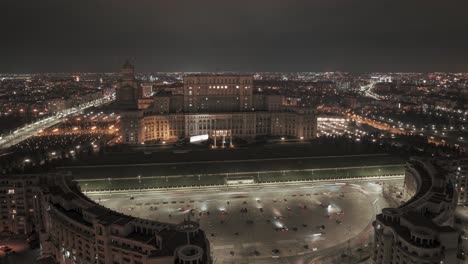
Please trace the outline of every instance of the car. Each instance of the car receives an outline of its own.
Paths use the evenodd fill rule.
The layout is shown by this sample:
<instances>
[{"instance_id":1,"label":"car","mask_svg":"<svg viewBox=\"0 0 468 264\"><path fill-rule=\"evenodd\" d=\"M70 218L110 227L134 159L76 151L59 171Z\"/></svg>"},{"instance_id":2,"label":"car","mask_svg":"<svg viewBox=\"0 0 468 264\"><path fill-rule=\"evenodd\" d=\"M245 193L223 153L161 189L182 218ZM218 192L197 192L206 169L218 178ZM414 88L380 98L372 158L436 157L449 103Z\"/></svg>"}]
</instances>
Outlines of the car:
<instances>
[{"instance_id":1,"label":"car","mask_svg":"<svg viewBox=\"0 0 468 264\"><path fill-rule=\"evenodd\" d=\"M272 253L277 254L281 251L278 249L274 249L273 248Z\"/></svg>"},{"instance_id":2,"label":"car","mask_svg":"<svg viewBox=\"0 0 468 264\"><path fill-rule=\"evenodd\" d=\"M285 232L289 230L286 226L282 226L284 227L278 227L277 226L276 231L281 232Z\"/></svg>"},{"instance_id":3,"label":"car","mask_svg":"<svg viewBox=\"0 0 468 264\"><path fill-rule=\"evenodd\" d=\"M4 246L1 250L5 252L7 254L14 253L14 251L8 246Z\"/></svg>"}]
</instances>

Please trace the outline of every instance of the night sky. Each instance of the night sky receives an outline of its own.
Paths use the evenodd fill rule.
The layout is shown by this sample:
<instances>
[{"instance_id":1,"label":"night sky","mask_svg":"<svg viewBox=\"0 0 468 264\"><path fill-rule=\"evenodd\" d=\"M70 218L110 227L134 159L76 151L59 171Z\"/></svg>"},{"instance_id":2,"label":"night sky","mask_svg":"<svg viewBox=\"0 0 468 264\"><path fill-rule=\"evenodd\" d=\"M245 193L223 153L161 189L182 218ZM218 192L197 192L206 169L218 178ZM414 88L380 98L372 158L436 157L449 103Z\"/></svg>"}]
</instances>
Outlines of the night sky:
<instances>
[{"instance_id":1,"label":"night sky","mask_svg":"<svg viewBox=\"0 0 468 264\"><path fill-rule=\"evenodd\" d=\"M302 1L286 0L109 0L57 0L0 0L0 72L94 72L106 72L117 71L126 57L133 58L138 71L348 71L352 72L373 71L468 71L468 0L306 0Z\"/></svg>"}]
</instances>

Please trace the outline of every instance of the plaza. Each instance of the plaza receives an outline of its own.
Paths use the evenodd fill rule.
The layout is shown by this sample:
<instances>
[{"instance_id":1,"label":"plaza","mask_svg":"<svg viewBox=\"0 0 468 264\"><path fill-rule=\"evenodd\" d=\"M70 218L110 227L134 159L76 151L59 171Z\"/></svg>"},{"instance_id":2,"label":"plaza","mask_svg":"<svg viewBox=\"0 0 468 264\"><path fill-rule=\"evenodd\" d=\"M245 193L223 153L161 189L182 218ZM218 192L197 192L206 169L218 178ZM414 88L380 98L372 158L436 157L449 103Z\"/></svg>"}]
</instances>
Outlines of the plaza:
<instances>
[{"instance_id":1,"label":"plaza","mask_svg":"<svg viewBox=\"0 0 468 264\"><path fill-rule=\"evenodd\" d=\"M365 256L368 244L372 239L372 222L377 212L386 205L382 197L382 185L388 181L384 180L378 183L368 181L357 184L341 183L307 184L267 184L263 185L196 189L158 190L98 192L86 193L89 197L104 206L123 213L147 219L175 223L179 223L188 218L198 222L210 241L213 263L308 263L325 259L334 258L341 255L352 254ZM401 180L393 179L390 181L397 182Z\"/></svg>"}]
</instances>

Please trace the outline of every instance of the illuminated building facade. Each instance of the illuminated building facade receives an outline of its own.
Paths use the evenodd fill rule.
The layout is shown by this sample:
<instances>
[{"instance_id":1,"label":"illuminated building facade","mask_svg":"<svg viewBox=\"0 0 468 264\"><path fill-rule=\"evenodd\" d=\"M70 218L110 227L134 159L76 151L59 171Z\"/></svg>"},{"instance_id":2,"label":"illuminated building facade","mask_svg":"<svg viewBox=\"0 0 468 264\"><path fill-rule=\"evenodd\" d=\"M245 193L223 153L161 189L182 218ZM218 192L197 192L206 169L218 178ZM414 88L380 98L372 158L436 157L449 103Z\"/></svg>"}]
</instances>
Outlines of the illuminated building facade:
<instances>
[{"instance_id":1,"label":"illuminated building facade","mask_svg":"<svg viewBox=\"0 0 468 264\"><path fill-rule=\"evenodd\" d=\"M119 213L98 205L82 194L75 182L71 181L69 176L61 174L49 175L22 175L6 176L2 178L0 188L2 198L8 205L0 211L2 219L1 230L15 233L30 234L35 230L39 235L42 256L51 258L61 264L89 264L93 263L102 264L196 264L211 263L210 257L209 242L197 223L187 219L179 224L171 224L136 218Z\"/></svg>"},{"instance_id":2,"label":"illuminated building facade","mask_svg":"<svg viewBox=\"0 0 468 264\"><path fill-rule=\"evenodd\" d=\"M121 113L122 119L122 137L124 143L135 144L151 141L175 141L179 139L200 135L207 135L214 140L215 145L232 146L233 138L254 139L258 136L285 136L300 139L310 139L316 137L316 117L313 109L298 108L295 99L287 99L280 95L267 95L254 93L253 75L185 75L183 82L183 95L167 93L158 93L152 99L152 106L138 110L128 110Z\"/></svg>"},{"instance_id":3,"label":"illuminated building facade","mask_svg":"<svg viewBox=\"0 0 468 264\"><path fill-rule=\"evenodd\" d=\"M454 174L454 178L456 182L456 187L458 195L458 201L460 205L467 205L468 203L468 159L462 159L451 162L449 165L448 163L448 168L452 170Z\"/></svg>"},{"instance_id":4,"label":"illuminated building facade","mask_svg":"<svg viewBox=\"0 0 468 264\"><path fill-rule=\"evenodd\" d=\"M25 176L14 179L10 179L4 178L0 179L0 203L1 201L0 212L1 217L0 224L0 233L7 232L11 232L17 234L28 234L32 232L34 228L33 224L37 215L36 212L39 208L36 202L35 194L38 190L39 179L37 177Z\"/></svg>"},{"instance_id":5,"label":"illuminated building facade","mask_svg":"<svg viewBox=\"0 0 468 264\"><path fill-rule=\"evenodd\" d=\"M373 259L375 264L412 264L459 263L457 258L459 235L453 227L455 208L457 204L457 193L454 187L453 176L446 168L445 164L440 163L436 160L412 159L408 162L405 178L405 189L404 198L410 199L398 208L384 208L381 214L377 215L374 225L375 231L375 238Z\"/></svg>"},{"instance_id":6,"label":"illuminated building facade","mask_svg":"<svg viewBox=\"0 0 468 264\"><path fill-rule=\"evenodd\" d=\"M249 75L190 75L184 77L183 81L184 85L183 91L184 97L184 112L189 113L203 113L226 112L243 112L252 111L253 99L253 76Z\"/></svg>"}]
</instances>

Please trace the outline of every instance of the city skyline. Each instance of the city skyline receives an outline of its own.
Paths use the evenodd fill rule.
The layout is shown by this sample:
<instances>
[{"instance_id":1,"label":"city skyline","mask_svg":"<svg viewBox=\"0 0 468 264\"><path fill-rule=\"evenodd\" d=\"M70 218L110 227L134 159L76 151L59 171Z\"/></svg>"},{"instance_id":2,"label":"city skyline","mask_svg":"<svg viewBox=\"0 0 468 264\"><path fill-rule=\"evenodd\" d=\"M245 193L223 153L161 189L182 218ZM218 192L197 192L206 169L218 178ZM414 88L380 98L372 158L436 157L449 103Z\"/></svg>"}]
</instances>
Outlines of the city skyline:
<instances>
[{"instance_id":1,"label":"city skyline","mask_svg":"<svg viewBox=\"0 0 468 264\"><path fill-rule=\"evenodd\" d=\"M102 0L60 1L0 0L0 176L0 263L77 264L267 264L275 263L332 264L458 264L467 263L468 241L468 39L467 0L400 0L243 0L231 1L209 0L186 1L180 0Z\"/></svg>"},{"instance_id":2,"label":"city skyline","mask_svg":"<svg viewBox=\"0 0 468 264\"><path fill-rule=\"evenodd\" d=\"M442 5L437 1L384 1L381 5L369 0L342 2L336 1L299 1L292 3L277 1L232 2L200 1L195 3L150 1L129 4L119 0L110 2L102 1L71 4L52 1L31 2L27 1L6 1L1 4L1 10L8 10L0 19L0 29L7 40L0 43L0 55L4 62L0 67L1 73L50 72L111 72L125 57L133 58L142 72L157 71L188 71L199 72L222 71L264 72L269 71L335 71L358 72L381 71L400 72L468 72L466 60L468 39L463 33L468 24L462 13L468 7L468 3L454 0L446 2Z\"/></svg>"}]
</instances>

